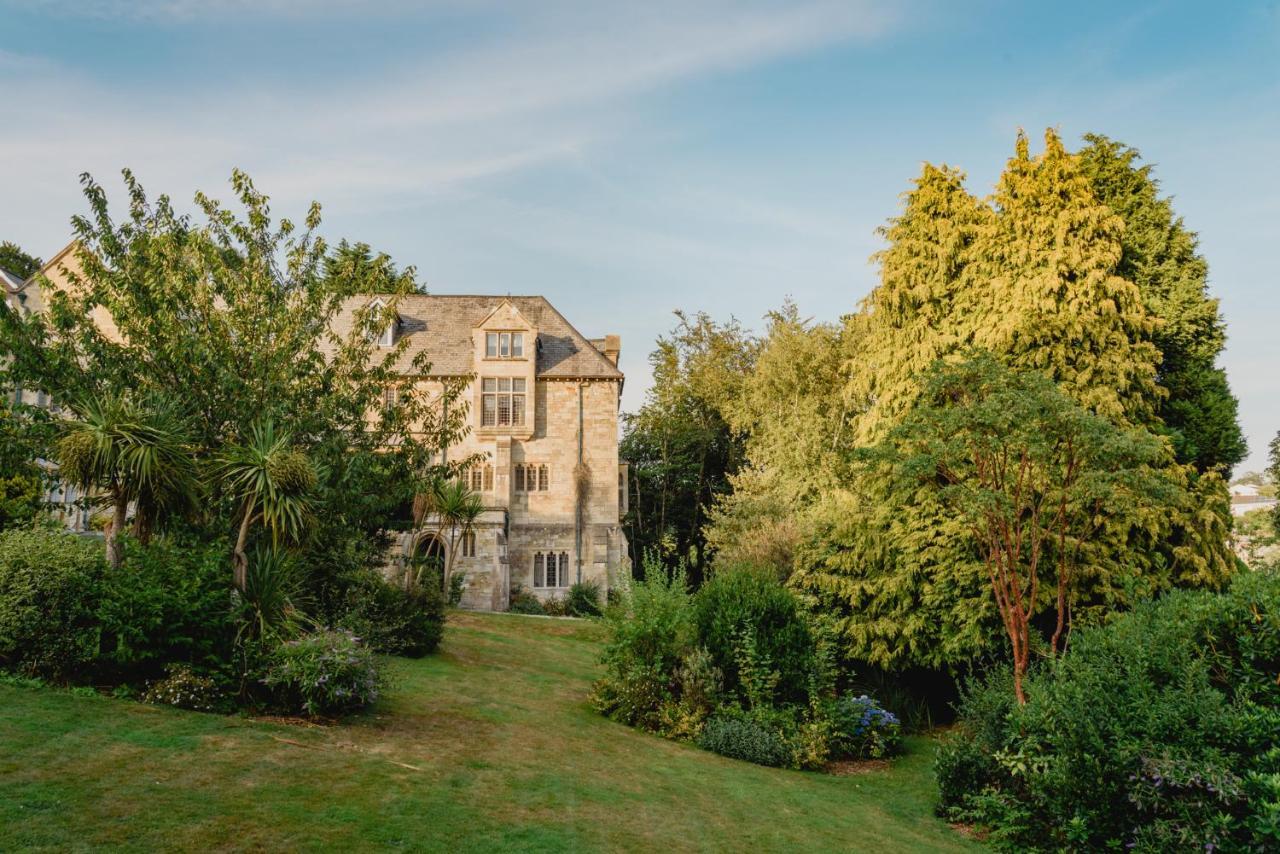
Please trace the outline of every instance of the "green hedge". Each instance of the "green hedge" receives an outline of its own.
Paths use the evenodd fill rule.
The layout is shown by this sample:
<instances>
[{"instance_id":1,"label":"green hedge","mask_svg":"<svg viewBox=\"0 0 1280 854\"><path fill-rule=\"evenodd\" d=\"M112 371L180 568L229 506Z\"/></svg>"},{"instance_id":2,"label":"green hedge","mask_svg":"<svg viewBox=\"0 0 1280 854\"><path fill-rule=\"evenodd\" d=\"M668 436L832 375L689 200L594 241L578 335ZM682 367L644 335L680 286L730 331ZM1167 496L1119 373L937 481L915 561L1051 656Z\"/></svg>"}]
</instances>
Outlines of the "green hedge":
<instances>
[{"instance_id":1,"label":"green hedge","mask_svg":"<svg viewBox=\"0 0 1280 854\"><path fill-rule=\"evenodd\" d=\"M86 674L98 655L100 632L97 613L105 564L101 542L51 530L15 529L0 533L0 665L27 675L60 680L72 679Z\"/></svg>"}]
</instances>

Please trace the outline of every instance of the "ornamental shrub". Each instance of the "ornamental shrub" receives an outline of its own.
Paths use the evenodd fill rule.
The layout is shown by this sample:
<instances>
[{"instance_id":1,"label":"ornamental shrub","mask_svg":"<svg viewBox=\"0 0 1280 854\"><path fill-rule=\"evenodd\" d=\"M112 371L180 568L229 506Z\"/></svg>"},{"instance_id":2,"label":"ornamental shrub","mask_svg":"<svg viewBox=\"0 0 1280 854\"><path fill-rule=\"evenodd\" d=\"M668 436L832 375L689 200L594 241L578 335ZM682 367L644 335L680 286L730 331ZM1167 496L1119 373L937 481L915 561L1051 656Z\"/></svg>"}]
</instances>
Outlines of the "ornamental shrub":
<instances>
[{"instance_id":1,"label":"ornamental shrub","mask_svg":"<svg viewBox=\"0 0 1280 854\"><path fill-rule=\"evenodd\" d=\"M774 703L802 705L807 702L811 679L817 665L815 639L794 594L783 585L772 571L747 567L731 567L718 570L698 592L694 601L694 617L698 642L706 648L714 664L724 673L725 688L746 698L740 665L743 634L748 635L755 655L778 675L772 690Z\"/></svg>"},{"instance_id":2,"label":"ornamental shrub","mask_svg":"<svg viewBox=\"0 0 1280 854\"><path fill-rule=\"evenodd\" d=\"M419 584L387 583L377 571L369 570L360 573L351 579L344 602L344 613L338 618L338 625L360 637L374 652L418 658L435 651L442 637L445 619L444 599L438 585L431 583Z\"/></svg>"},{"instance_id":3,"label":"ornamental shrub","mask_svg":"<svg viewBox=\"0 0 1280 854\"><path fill-rule=\"evenodd\" d=\"M64 532L35 529L14 529L0 533L0 665L26 675L63 681L87 676L99 650L99 629L96 616L105 566L100 542Z\"/></svg>"},{"instance_id":4,"label":"ornamental shrub","mask_svg":"<svg viewBox=\"0 0 1280 854\"><path fill-rule=\"evenodd\" d=\"M600 585L593 581L577 582L570 587L565 601L568 615L582 617L601 616L602 612L601 603L602 598Z\"/></svg>"},{"instance_id":5,"label":"ornamental shrub","mask_svg":"<svg viewBox=\"0 0 1280 854\"><path fill-rule=\"evenodd\" d=\"M676 699L676 671L686 656L696 645L692 603L683 566L669 572L655 560L646 560L646 580L633 583L625 604L607 616L610 634L603 656L606 672L593 689L593 702L597 709L615 720L653 731L660 729L662 706Z\"/></svg>"},{"instance_id":6,"label":"ornamental shrub","mask_svg":"<svg viewBox=\"0 0 1280 854\"><path fill-rule=\"evenodd\" d=\"M170 664L185 663L205 672L229 662L237 626L232 600L228 547L222 543L205 544L165 537L144 545L130 538L123 538L124 556L119 569L105 569L98 615L102 630L102 666L110 676L128 681L158 678Z\"/></svg>"},{"instance_id":7,"label":"ornamental shrub","mask_svg":"<svg viewBox=\"0 0 1280 854\"><path fill-rule=\"evenodd\" d=\"M546 611L537 596L531 592L524 590L519 584L513 584L510 594L509 605L509 611L513 613L532 615L545 615Z\"/></svg>"},{"instance_id":8,"label":"ornamental shrub","mask_svg":"<svg viewBox=\"0 0 1280 854\"><path fill-rule=\"evenodd\" d=\"M830 705L831 734L829 743L831 756L838 759L877 759L886 757L898 751L901 745L901 727L898 718L891 712L885 710L873 699L864 694L856 697L845 695L836 700Z\"/></svg>"},{"instance_id":9,"label":"ornamental shrub","mask_svg":"<svg viewBox=\"0 0 1280 854\"><path fill-rule=\"evenodd\" d=\"M177 665L170 668L166 677L151 684L142 696L143 702L159 705L167 705L194 711L213 711L223 704L224 698L214 679L196 674L187 665Z\"/></svg>"},{"instance_id":10,"label":"ornamental shrub","mask_svg":"<svg viewBox=\"0 0 1280 854\"><path fill-rule=\"evenodd\" d=\"M1036 669L1028 681L1026 706L1013 703L1007 670L999 669L968 688L961 702L959 732L939 749L937 768L944 810L950 817L987 825L997 846L1020 850L1095 850L1124 846L1143 851L1202 849L1274 850L1280 845L1280 689L1280 575L1243 572L1223 594L1175 592L1104 625L1074 632L1067 654Z\"/></svg>"},{"instance_id":11,"label":"ornamental shrub","mask_svg":"<svg viewBox=\"0 0 1280 854\"><path fill-rule=\"evenodd\" d=\"M263 684L272 690L279 705L285 711L310 715L333 715L356 711L375 702L384 682L373 652L348 631L327 630L315 632L281 644L268 654Z\"/></svg>"},{"instance_id":12,"label":"ornamental shrub","mask_svg":"<svg viewBox=\"0 0 1280 854\"><path fill-rule=\"evenodd\" d=\"M745 713L729 711L717 715L709 720L696 741L703 748L727 757L772 767L785 767L792 763L792 751L784 737L765 723Z\"/></svg>"}]
</instances>

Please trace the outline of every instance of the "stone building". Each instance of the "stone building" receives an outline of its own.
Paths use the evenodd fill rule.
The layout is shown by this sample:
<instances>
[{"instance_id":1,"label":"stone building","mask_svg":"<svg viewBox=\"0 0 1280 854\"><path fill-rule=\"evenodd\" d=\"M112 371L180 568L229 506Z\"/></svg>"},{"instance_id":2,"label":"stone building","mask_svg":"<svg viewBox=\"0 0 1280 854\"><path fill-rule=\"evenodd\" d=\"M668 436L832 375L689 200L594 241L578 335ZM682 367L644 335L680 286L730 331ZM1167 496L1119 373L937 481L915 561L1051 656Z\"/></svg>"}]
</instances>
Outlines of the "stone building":
<instances>
[{"instance_id":1,"label":"stone building","mask_svg":"<svg viewBox=\"0 0 1280 854\"><path fill-rule=\"evenodd\" d=\"M625 512L627 471L618 458L619 408L624 376L617 366L621 342L616 334L593 340L583 336L542 296L506 296L411 295L396 302L397 320L378 338L379 347L390 348L408 338L403 360L405 379L429 394L438 393L445 378L467 378L468 434L446 453L454 460L478 456L484 461L465 472L466 483L481 496L486 509L472 533L462 538L452 566L464 576L463 607L504 611L516 585L542 599L562 596L576 581L594 581L605 591L618 572L628 574L629 551L619 519ZM421 531L404 535L398 547L399 556L430 551L443 555L449 544ZM380 299L371 295L353 299L338 320L338 334L349 331L358 310ZM428 375L413 376L407 367L424 352L430 364Z\"/></svg>"}]
</instances>

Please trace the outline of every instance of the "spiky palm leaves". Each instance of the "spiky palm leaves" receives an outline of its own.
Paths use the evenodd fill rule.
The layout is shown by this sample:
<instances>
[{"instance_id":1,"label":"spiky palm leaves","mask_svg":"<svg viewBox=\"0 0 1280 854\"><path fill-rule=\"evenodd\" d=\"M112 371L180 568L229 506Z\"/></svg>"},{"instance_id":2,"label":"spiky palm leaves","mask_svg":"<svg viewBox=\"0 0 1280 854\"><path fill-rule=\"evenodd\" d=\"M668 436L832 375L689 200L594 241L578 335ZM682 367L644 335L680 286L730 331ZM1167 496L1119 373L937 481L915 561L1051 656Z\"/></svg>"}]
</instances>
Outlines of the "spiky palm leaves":
<instances>
[{"instance_id":1,"label":"spiky palm leaves","mask_svg":"<svg viewBox=\"0 0 1280 854\"><path fill-rule=\"evenodd\" d=\"M156 396L142 398L126 395L84 399L71 407L75 417L65 420L55 451L61 479L88 493L99 493L111 505L114 517L106 536L106 555L112 566L119 566L121 554L118 536L125 525L129 503L135 503L135 533L145 540L161 514L186 509L193 505L200 486L186 422L171 402Z\"/></svg>"},{"instance_id":2,"label":"spiky palm leaves","mask_svg":"<svg viewBox=\"0 0 1280 854\"><path fill-rule=\"evenodd\" d=\"M453 567L463 537L471 533L484 508L480 495L471 491L465 483L458 479L432 478L415 498L414 506L415 526L420 527L430 523L443 542L447 543L442 580L444 590L448 590Z\"/></svg>"},{"instance_id":3,"label":"spiky palm leaves","mask_svg":"<svg viewBox=\"0 0 1280 854\"><path fill-rule=\"evenodd\" d=\"M273 544L301 541L311 509L310 495L317 485L317 472L308 457L293 446L291 433L277 429L269 418L251 426L246 443L228 445L220 457L217 468L223 489L240 504L240 524L234 552L235 584L244 591L249 561L245 550L251 528L258 521L270 533Z\"/></svg>"}]
</instances>

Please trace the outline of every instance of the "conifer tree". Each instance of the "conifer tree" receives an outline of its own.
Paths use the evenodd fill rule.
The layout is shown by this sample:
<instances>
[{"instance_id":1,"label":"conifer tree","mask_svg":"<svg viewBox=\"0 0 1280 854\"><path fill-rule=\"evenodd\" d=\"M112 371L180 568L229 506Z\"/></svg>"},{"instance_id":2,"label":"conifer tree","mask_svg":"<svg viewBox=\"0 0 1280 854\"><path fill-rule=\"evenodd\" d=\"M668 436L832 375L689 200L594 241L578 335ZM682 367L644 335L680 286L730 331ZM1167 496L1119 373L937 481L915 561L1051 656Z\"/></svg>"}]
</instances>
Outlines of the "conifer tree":
<instances>
[{"instance_id":1,"label":"conifer tree","mask_svg":"<svg viewBox=\"0 0 1280 854\"><path fill-rule=\"evenodd\" d=\"M970 277L974 245L980 233L990 228L992 212L964 188L964 174L948 167L926 164L912 189L904 195L903 213L878 232L890 245L874 257L880 267L880 283L863 302L860 312L846 319L847 334L856 344L848 366L849 382L846 392L853 404L868 410L857 422L858 438L867 441L903 415L920 392L919 377L936 359L971 344L980 319L974 316L977 282Z\"/></svg>"},{"instance_id":2,"label":"conifer tree","mask_svg":"<svg viewBox=\"0 0 1280 854\"><path fill-rule=\"evenodd\" d=\"M1162 198L1150 164L1139 165L1142 155L1135 149L1101 135L1089 134L1085 138L1088 144L1078 153L1081 167L1090 180L1095 196L1123 219L1122 254L1116 272L1137 286L1146 309L1158 322L1152 339L1161 354L1158 380L1166 392L1158 410L1161 421L1171 431L1179 462L1194 463L1200 472L1221 466L1227 478L1231 468L1242 460L1247 450L1237 417L1238 405L1223 370L1214 364L1225 344L1225 331L1217 300L1208 295L1208 265L1198 250L1198 238L1174 212L1170 198Z\"/></svg>"}]
</instances>

